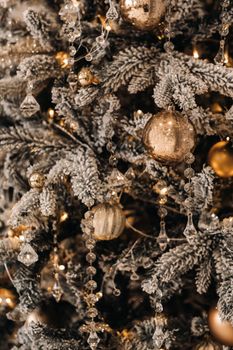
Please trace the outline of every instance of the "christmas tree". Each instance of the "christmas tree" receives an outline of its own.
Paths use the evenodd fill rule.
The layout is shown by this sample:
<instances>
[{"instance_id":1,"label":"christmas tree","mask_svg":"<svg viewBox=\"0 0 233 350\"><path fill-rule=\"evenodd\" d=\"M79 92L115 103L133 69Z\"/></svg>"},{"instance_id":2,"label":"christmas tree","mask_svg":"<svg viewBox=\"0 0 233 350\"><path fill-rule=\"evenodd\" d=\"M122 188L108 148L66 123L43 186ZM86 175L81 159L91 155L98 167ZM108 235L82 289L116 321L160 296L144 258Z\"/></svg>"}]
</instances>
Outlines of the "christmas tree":
<instances>
[{"instance_id":1,"label":"christmas tree","mask_svg":"<svg viewBox=\"0 0 233 350\"><path fill-rule=\"evenodd\" d=\"M70 350L101 349L120 350L233 349L233 208L232 204L233 148L231 141L233 134L233 77L232 42L233 4L230 0L0 0L0 124L0 165L1 169L0 218L0 350Z\"/></svg>"}]
</instances>

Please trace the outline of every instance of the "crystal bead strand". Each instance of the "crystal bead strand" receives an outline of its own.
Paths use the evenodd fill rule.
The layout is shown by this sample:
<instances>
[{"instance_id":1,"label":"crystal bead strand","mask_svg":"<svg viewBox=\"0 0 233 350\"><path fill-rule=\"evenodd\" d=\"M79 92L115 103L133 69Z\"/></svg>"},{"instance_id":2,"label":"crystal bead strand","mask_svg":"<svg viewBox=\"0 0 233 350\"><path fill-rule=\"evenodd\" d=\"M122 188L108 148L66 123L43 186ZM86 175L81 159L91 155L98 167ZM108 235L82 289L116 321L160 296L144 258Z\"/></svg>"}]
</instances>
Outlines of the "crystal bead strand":
<instances>
[{"instance_id":1,"label":"crystal bead strand","mask_svg":"<svg viewBox=\"0 0 233 350\"><path fill-rule=\"evenodd\" d=\"M187 224L183 233L187 240L189 244L193 243L197 235L197 231L193 223L192 212L192 206L193 204L192 195L191 178L194 176L195 172L191 165L195 160L194 154L190 153L188 154L187 154L185 158L185 163L189 166L185 169L184 174L184 175L188 180L189 181L185 184L184 189L187 192L188 196L185 201L184 203L187 209Z\"/></svg>"},{"instance_id":2,"label":"crystal bead strand","mask_svg":"<svg viewBox=\"0 0 233 350\"><path fill-rule=\"evenodd\" d=\"M226 38L229 33L229 28L230 24L228 14L228 8L230 4L230 0L223 0L221 4L222 8L220 18L221 16L221 22L219 32L221 39L220 38L219 49L214 59L215 63L219 64L224 65L225 61L225 50Z\"/></svg>"},{"instance_id":3,"label":"crystal bead strand","mask_svg":"<svg viewBox=\"0 0 233 350\"><path fill-rule=\"evenodd\" d=\"M96 37L95 43L92 46L89 52L86 54L85 59L88 61L92 61L94 57L97 58L103 53L107 45L107 40L110 30L111 30L110 21L116 20L118 17L118 13L115 4L113 0L109 0L109 8L106 14L106 19L102 25L101 29L101 33L100 36Z\"/></svg>"},{"instance_id":4,"label":"crystal bead strand","mask_svg":"<svg viewBox=\"0 0 233 350\"><path fill-rule=\"evenodd\" d=\"M53 239L54 248L53 246L53 265L54 283L52 289L52 294L56 301L59 302L63 294L63 291L60 284L59 277L59 261L58 248L57 233L55 230L54 234Z\"/></svg>"},{"instance_id":5,"label":"crystal bead strand","mask_svg":"<svg viewBox=\"0 0 233 350\"><path fill-rule=\"evenodd\" d=\"M93 236L93 227L92 225L93 215L90 211L85 214L85 219L82 220L83 237L85 241L85 245L88 251L87 256L86 254L86 259L89 265L86 270L87 275L89 280L87 282L85 286L86 290L86 295L84 299L87 305L87 310L86 315L88 319L85 326L84 324L81 328L81 331L86 331L89 335L87 341L91 349L92 350L97 349L98 344L100 340L97 334L97 330L98 328L95 319L98 315L98 311L95 305L98 300L100 296L99 293L96 293L97 285L96 281L93 279L96 273L96 269L93 265L96 259L96 256L94 252L96 241Z\"/></svg>"},{"instance_id":6,"label":"crystal bead strand","mask_svg":"<svg viewBox=\"0 0 233 350\"><path fill-rule=\"evenodd\" d=\"M166 204L167 200L167 195L168 191L167 184L164 180L159 180L155 186L154 185L154 189L159 195L159 202L158 200L159 205L158 214L160 217L160 230L159 234L157 238L157 242L161 250L162 251L166 250L169 240L169 239L166 232L165 223L165 218L167 214L167 211L165 207L164 209L164 204Z\"/></svg>"}]
</instances>

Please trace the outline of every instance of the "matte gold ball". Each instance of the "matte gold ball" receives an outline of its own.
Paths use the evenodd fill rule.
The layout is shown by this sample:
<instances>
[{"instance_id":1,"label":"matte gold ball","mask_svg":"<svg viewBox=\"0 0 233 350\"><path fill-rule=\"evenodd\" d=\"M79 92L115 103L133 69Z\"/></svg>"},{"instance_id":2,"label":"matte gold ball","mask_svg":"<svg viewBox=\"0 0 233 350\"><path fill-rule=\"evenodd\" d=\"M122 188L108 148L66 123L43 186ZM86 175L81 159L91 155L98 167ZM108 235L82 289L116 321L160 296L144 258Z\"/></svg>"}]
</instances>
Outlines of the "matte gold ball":
<instances>
[{"instance_id":1,"label":"matte gold ball","mask_svg":"<svg viewBox=\"0 0 233 350\"><path fill-rule=\"evenodd\" d=\"M32 188L42 188L44 184L44 181L45 179L43 174L36 172L35 172L31 174L29 178L29 183L31 187Z\"/></svg>"},{"instance_id":2,"label":"matte gold ball","mask_svg":"<svg viewBox=\"0 0 233 350\"><path fill-rule=\"evenodd\" d=\"M208 162L212 168L219 177L227 178L233 176L233 149L232 144L226 141L221 141L212 146L212 147L209 152L208 157Z\"/></svg>"},{"instance_id":3,"label":"matte gold ball","mask_svg":"<svg viewBox=\"0 0 233 350\"><path fill-rule=\"evenodd\" d=\"M110 240L118 238L124 230L125 224L126 219L124 213L119 205L116 204L112 205L105 203L104 204L100 204L92 208L93 217L93 221L92 223L94 231L93 234L94 238L98 240Z\"/></svg>"},{"instance_id":4,"label":"matte gold ball","mask_svg":"<svg viewBox=\"0 0 233 350\"><path fill-rule=\"evenodd\" d=\"M155 28L159 23L161 18L164 14L166 9L166 1L162 0L120 0L120 8L122 17L127 21L134 25L137 29L144 30L151 30Z\"/></svg>"},{"instance_id":5,"label":"matte gold ball","mask_svg":"<svg viewBox=\"0 0 233 350\"><path fill-rule=\"evenodd\" d=\"M159 161L164 162L179 162L183 161L186 155L194 148L195 142L195 132L193 127L191 123L181 113L174 111L162 111L151 118L146 125L143 134L143 140L144 144L153 158Z\"/></svg>"},{"instance_id":6,"label":"matte gold ball","mask_svg":"<svg viewBox=\"0 0 233 350\"><path fill-rule=\"evenodd\" d=\"M223 345L229 346L233 346L233 327L230 322L226 321L222 321L220 318L218 310L216 307L214 307L210 309L208 316L208 322L210 331L214 338Z\"/></svg>"}]
</instances>

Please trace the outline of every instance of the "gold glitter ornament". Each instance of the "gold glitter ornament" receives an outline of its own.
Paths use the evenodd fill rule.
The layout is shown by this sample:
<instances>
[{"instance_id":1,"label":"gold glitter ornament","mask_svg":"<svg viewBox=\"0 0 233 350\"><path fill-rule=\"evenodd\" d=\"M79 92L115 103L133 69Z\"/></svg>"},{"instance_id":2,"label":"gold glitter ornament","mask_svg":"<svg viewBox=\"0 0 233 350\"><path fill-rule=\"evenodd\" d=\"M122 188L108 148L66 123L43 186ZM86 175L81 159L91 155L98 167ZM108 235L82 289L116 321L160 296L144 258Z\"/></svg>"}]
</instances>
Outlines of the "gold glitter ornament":
<instances>
[{"instance_id":1,"label":"gold glitter ornament","mask_svg":"<svg viewBox=\"0 0 233 350\"><path fill-rule=\"evenodd\" d=\"M31 187L32 188L42 188L44 184L45 179L43 174L37 173L39 172L35 172L31 174L29 178L29 183Z\"/></svg>"},{"instance_id":2,"label":"gold glitter ornament","mask_svg":"<svg viewBox=\"0 0 233 350\"><path fill-rule=\"evenodd\" d=\"M212 307L209 312L208 317L208 323L211 334L213 335L215 339L223 345L228 346L233 346L233 326L230 322L221 320L218 309L216 307Z\"/></svg>"},{"instance_id":3,"label":"gold glitter ornament","mask_svg":"<svg viewBox=\"0 0 233 350\"><path fill-rule=\"evenodd\" d=\"M160 21L161 17L165 14L166 8L166 2L163 0L120 0L120 9L122 17L128 22L134 25L137 29L144 30L152 30L157 26Z\"/></svg>"},{"instance_id":4,"label":"gold glitter ornament","mask_svg":"<svg viewBox=\"0 0 233 350\"><path fill-rule=\"evenodd\" d=\"M232 177L233 175L233 148L230 142L224 141L220 141L213 145L210 150L208 156L208 162L216 174L220 177L225 178Z\"/></svg>"},{"instance_id":5,"label":"gold glitter ornament","mask_svg":"<svg viewBox=\"0 0 233 350\"><path fill-rule=\"evenodd\" d=\"M167 163L172 162L179 162L183 161L186 155L194 148L195 142L195 132L193 127L191 123L180 113L175 111L169 110L165 110L153 116L147 123L144 129L143 136L143 140L144 144L153 158L159 161Z\"/></svg>"},{"instance_id":6,"label":"gold glitter ornament","mask_svg":"<svg viewBox=\"0 0 233 350\"><path fill-rule=\"evenodd\" d=\"M107 203L103 203L96 206L92 208L93 218L92 224L94 229L93 233L93 237L98 240L110 240L118 238L124 230L125 224L126 219L123 211L117 203L112 205Z\"/></svg>"},{"instance_id":7,"label":"gold glitter ornament","mask_svg":"<svg viewBox=\"0 0 233 350\"><path fill-rule=\"evenodd\" d=\"M99 82L99 81L93 74L89 68L82 68L78 74L78 80L81 86L84 87L88 86L92 84L98 84Z\"/></svg>"}]
</instances>

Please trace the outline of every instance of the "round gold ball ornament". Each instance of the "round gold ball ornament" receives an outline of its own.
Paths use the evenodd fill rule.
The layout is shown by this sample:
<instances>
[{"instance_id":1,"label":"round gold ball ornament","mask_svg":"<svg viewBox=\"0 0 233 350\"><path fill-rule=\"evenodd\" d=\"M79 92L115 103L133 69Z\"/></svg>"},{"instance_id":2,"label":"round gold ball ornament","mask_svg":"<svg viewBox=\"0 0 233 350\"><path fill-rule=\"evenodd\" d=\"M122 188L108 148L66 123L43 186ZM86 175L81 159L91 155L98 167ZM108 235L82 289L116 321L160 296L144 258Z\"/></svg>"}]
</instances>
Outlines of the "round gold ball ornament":
<instances>
[{"instance_id":1,"label":"round gold ball ornament","mask_svg":"<svg viewBox=\"0 0 233 350\"><path fill-rule=\"evenodd\" d=\"M208 319L208 323L210 331L213 336L217 341L223 345L228 346L233 346L233 326L230 322L221 320L218 309L214 307L209 310Z\"/></svg>"},{"instance_id":2,"label":"round gold ball ornament","mask_svg":"<svg viewBox=\"0 0 233 350\"><path fill-rule=\"evenodd\" d=\"M88 86L92 84L94 84L94 85L99 83L99 81L93 74L89 68L83 67L78 74L78 80L81 86L84 87Z\"/></svg>"},{"instance_id":3,"label":"round gold ball ornament","mask_svg":"<svg viewBox=\"0 0 233 350\"><path fill-rule=\"evenodd\" d=\"M93 235L96 240L110 240L118 238L124 230L125 226L126 219L123 211L118 204L112 204L104 203L96 206L91 209L93 216L92 225L94 230Z\"/></svg>"},{"instance_id":4,"label":"round gold ball ornament","mask_svg":"<svg viewBox=\"0 0 233 350\"><path fill-rule=\"evenodd\" d=\"M32 189L33 188L41 188L45 185L44 184L45 179L43 174L36 172L35 172L31 174L29 178L29 183Z\"/></svg>"},{"instance_id":5,"label":"round gold ball ornament","mask_svg":"<svg viewBox=\"0 0 233 350\"><path fill-rule=\"evenodd\" d=\"M194 128L187 118L180 113L176 111L169 110L165 110L153 116L147 123L144 129L143 136L143 142L145 146L154 159L166 163L173 162L177 163L182 162L187 154L194 148L195 144L195 132Z\"/></svg>"},{"instance_id":6,"label":"round gold ball ornament","mask_svg":"<svg viewBox=\"0 0 233 350\"><path fill-rule=\"evenodd\" d=\"M210 150L208 156L208 162L216 174L220 177L225 178L232 177L233 175L233 149L232 144L228 141L220 141L213 145Z\"/></svg>"},{"instance_id":7,"label":"round gold ball ornament","mask_svg":"<svg viewBox=\"0 0 233 350\"><path fill-rule=\"evenodd\" d=\"M151 30L155 28L158 24L161 18L165 13L166 9L166 1L162 0L120 0L120 9L123 19L132 24L138 29L143 30Z\"/></svg>"}]
</instances>

